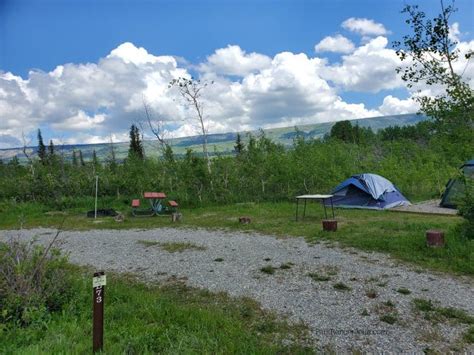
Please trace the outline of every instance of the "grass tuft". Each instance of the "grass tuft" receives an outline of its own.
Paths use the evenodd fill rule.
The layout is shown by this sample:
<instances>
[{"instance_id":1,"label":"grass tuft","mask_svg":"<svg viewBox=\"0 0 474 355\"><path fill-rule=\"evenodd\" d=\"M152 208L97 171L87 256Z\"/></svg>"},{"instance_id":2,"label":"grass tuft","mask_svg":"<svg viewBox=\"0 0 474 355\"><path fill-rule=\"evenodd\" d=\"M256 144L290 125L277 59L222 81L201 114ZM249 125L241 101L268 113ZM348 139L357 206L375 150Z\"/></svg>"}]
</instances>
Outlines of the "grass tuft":
<instances>
[{"instance_id":1,"label":"grass tuft","mask_svg":"<svg viewBox=\"0 0 474 355\"><path fill-rule=\"evenodd\" d=\"M268 265L263 267L259 270L262 272L266 274L274 274L276 269L272 266L270 265Z\"/></svg>"},{"instance_id":2,"label":"grass tuft","mask_svg":"<svg viewBox=\"0 0 474 355\"><path fill-rule=\"evenodd\" d=\"M413 299L413 305L414 309L424 313L426 319L431 320L435 322L441 322L449 320L461 323L470 325L474 324L474 317L469 314L463 310L452 307L439 307L435 306L431 300L421 299Z\"/></svg>"},{"instance_id":3,"label":"grass tuft","mask_svg":"<svg viewBox=\"0 0 474 355\"><path fill-rule=\"evenodd\" d=\"M389 324L393 324L397 322L398 318L396 314L392 313L393 314L385 314L381 316L380 315L380 320L384 322Z\"/></svg>"},{"instance_id":4,"label":"grass tuft","mask_svg":"<svg viewBox=\"0 0 474 355\"><path fill-rule=\"evenodd\" d=\"M334 284L333 287L334 289L342 291L347 291L352 290L350 289L352 288L347 285L341 282Z\"/></svg>"},{"instance_id":5,"label":"grass tuft","mask_svg":"<svg viewBox=\"0 0 474 355\"><path fill-rule=\"evenodd\" d=\"M290 262L282 264L281 264L279 268L282 269L291 269L291 268L294 264Z\"/></svg>"},{"instance_id":6,"label":"grass tuft","mask_svg":"<svg viewBox=\"0 0 474 355\"><path fill-rule=\"evenodd\" d=\"M330 277L326 275L322 275L317 273L308 273L307 276L308 276L315 281L321 282L322 281L329 281L330 279Z\"/></svg>"},{"instance_id":7,"label":"grass tuft","mask_svg":"<svg viewBox=\"0 0 474 355\"><path fill-rule=\"evenodd\" d=\"M136 242L143 245L146 247L159 246L161 249L170 253L180 252L184 252L186 250L192 250L201 251L206 249L205 247L196 245L192 243L186 242L162 242L154 241L140 240Z\"/></svg>"},{"instance_id":8,"label":"grass tuft","mask_svg":"<svg viewBox=\"0 0 474 355\"><path fill-rule=\"evenodd\" d=\"M463 336L463 340L468 343L473 344L474 342L474 326L470 326L466 332L465 332Z\"/></svg>"},{"instance_id":9,"label":"grass tuft","mask_svg":"<svg viewBox=\"0 0 474 355\"><path fill-rule=\"evenodd\" d=\"M404 295L408 295L412 293L411 292L409 289L405 288L400 288L396 290L398 291L397 292Z\"/></svg>"}]
</instances>

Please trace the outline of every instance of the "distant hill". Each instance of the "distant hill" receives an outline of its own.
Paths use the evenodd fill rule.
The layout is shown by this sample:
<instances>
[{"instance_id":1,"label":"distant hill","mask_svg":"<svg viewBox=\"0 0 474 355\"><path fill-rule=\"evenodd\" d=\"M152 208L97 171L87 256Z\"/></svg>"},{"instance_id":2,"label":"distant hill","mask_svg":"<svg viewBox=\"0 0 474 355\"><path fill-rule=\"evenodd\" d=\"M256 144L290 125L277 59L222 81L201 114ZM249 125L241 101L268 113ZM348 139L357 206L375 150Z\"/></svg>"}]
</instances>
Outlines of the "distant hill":
<instances>
[{"instance_id":1,"label":"distant hill","mask_svg":"<svg viewBox=\"0 0 474 355\"><path fill-rule=\"evenodd\" d=\"M357 124L362 127L370 127L375 131L391 126L398 126L413 125L428 118L426 116L414 114L405 114L352 120L352 124ZM110 152L111 148L110 143L103 143L99 144L83 144L57 146L59 152L69 159L72 157L73 150L81 150L85 160L90 160L94 149L100 161L106 159ZM209 152L228 154L233 151L237 132L232 133L214 134L208 135ZM169 141L175 153L179 155L184 154L188 148L198 152L202 151L202 136L189 136L191 137L176 138ZM297 133L294 127L285 127L263 130L266 136L274 141L282 144L286 146L292 146L294 137ZM336 122L327 122L300 126L297 127L299 132L303 134L309 139L318 139L329 133L331 128ZM22 148L13 148L9 149L0 149L0 159L6 161L16 156L22 161L25 159ZM128 142L113 143L117 160L123 159L127 156L128 148ZM157 143L154 141L144 141L146 156L158 156ZM31 156L36 156L36 147L28 147L27 151ZM245 132L240 132L245 143L247 139ZM258 131L253 131L252 134L258 134Z\"/></svg>"}]
</instances>

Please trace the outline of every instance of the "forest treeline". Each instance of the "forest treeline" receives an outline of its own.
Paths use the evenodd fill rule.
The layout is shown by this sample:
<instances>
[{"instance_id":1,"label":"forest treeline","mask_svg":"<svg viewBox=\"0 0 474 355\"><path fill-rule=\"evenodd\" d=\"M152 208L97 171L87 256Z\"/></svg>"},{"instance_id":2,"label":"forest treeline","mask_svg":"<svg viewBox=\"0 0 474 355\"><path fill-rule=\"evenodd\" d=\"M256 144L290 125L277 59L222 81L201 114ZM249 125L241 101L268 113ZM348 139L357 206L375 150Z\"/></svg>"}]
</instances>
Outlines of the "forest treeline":
<instances>
[{"instance_id":1,"label":"forest treeline","mask_svg":"<svg viewBox=\"0 0 474 355\"><path fill-rule=\"evenodd\" d=\"M455 141L448 137L436 134L430 126L430 121L423 121L414 126L390 127L377 132L343 121L334 125L330 133L323 140L305 139L303 134L296 134L292 148L288 149L272 141L263 134L247 137L245 144L238 135L233 155L217 155L211 159L210 171L204 155L188 150L183 157L176 157L169 146L165 147L164 152L160 158L148 158L143 153L143 147L137 127L133 126L130 133L130 148L128 158L122 162L116 162L113 149L105 160L101 161L94 155L91 161L84 161L79 151L67 159L56 152L52 142L45 148L39 131L39 158L29 158L26 164L20 164L17 159L0 163L0 199L40 202L59 209L73 207L79 199L93 196L95 191L95 175L100 177L99 195L120 199L126 204L131 198L141 196L144 191L162 191L185 206L191 206L256 201L271 201L292 200L297 194L330 192L337 184L353 174L366 173L376 173L388 178L410 199L417 200L440 197L448 179L456 175L460 164L474 156L473 137L472 131L465 132L465 136Z\"/></svg>"}]
</instances>

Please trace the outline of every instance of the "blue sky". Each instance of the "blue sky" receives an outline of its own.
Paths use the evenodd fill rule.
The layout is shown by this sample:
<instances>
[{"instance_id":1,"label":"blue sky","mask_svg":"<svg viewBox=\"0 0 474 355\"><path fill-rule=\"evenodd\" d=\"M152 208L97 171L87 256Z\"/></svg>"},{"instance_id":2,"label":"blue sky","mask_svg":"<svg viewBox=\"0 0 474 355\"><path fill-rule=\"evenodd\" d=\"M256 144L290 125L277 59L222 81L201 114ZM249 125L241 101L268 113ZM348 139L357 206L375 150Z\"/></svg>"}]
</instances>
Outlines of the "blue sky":
<instances>
[{"instance_id":1,"label":"blue sky","mask_svg":"<svg viewBox=\"0 0 474 355\"><path fill-rule=\"evenodd\" d=\"M328 36L342 35L358 48L377 36L373 34L369 37L341 26L348 18L367 19L383 26L385 30L382 36L387 39L386 48L390 48L392 41L398 39L409 31L400 12L407 1L387 0L276 1L263 0L243 1L169 1L65 0L61 1L41 0L0 0L0 72L9 73L28 81L30 71L50 73L58 66L70 63L77 65L92 63L96 64L123 43L131 43L137 48L142 48L154 56L175 56L179 66L193 72L217 50L234 44L247 54L254 53L274 59L279 53L288 52L295 54L304 53L309 58L326 58L328 65L342 63L342 56L350 54L330 51L315 52L315 45ZM369 89L344 84L334 86L337 96L349 104L363 104L367 110L376 110L389 94L402 100L412 95L401 86L397 87ZM460 29L459 40L467 42L473 41L474 0L459 0L454 3L459 10L452 19L452 23L457 22ZM51 128L45 113L39 113L32 108L30 115L43 115L41 119L34 117L35 122L53 134L62 134L66 140L73 135L71 131ZM433 0L415 2L431 16L438 12L440 2ZM75 108L91 115L109 111L106 106L97 104L89 107ZM246 128L252 126L245 119L238 125L216 125L216 130ZM0 137L11 136L12 127L0 126ZM300 122L286 114L282 122ZM70 103L78 107L80 99ZM167 109L156 107L161 114ZM122 130L126 126L122 119L120 126ZM235 81L245 81L244 75ZM108 117L101 122L113 120ZM332 85L331 79L324 78Z\"/></svg>"}]
</instances>

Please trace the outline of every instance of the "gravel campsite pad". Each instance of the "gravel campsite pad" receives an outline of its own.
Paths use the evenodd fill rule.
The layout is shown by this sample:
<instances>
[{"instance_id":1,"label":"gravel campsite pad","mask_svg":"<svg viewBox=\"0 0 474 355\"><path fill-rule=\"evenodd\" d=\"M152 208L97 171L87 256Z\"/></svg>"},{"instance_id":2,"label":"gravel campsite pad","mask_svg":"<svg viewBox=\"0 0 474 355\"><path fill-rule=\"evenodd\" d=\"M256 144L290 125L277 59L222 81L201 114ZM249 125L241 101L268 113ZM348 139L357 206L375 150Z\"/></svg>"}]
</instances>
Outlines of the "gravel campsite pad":
<instances>
[{"instance_id":1,"label":"gravel campsite pad","mask_svg":"<svg viewBox=\"0 0 474 355\"><path fill-rule=\"evenodd\" d=\"M228 292L231 296L248 296L260 302L263 307L286 315L290 321L303 322L308 325L319 349L342 351L421 351L429 349L444 351L452 349L474 351L474 344L462 343L462 337L468 326L453 319L434 317L414 306L415 298L430 301L438 309L453 307L474 316L473 282L471 278L436 274L401 264L385 255L338 247L329 243L309 244L302 238L278 238L250 233L188 229L161 228L150 230L111 230L65 231L60 234L61 248L69 253L71 262L81 265L88 265L108 271L137 273L150 281L181 280L190 286ZM39 242L46 243L54 237L55 230L36 229L30 230L0 232L0 240L19 235L26 239L37 236Z\"/></svg>"}]
</instances>

